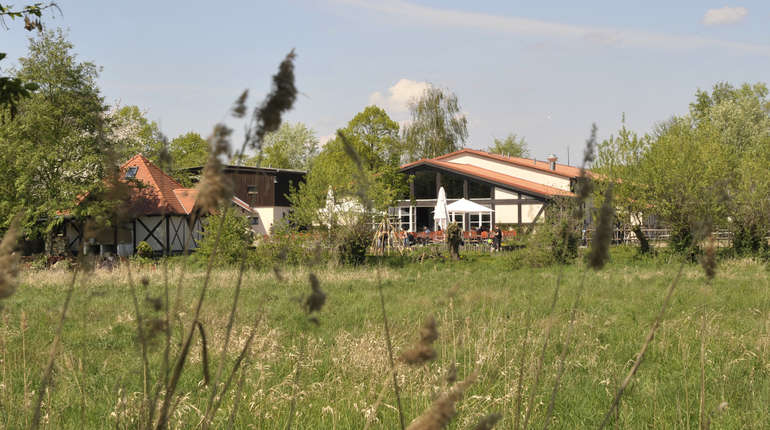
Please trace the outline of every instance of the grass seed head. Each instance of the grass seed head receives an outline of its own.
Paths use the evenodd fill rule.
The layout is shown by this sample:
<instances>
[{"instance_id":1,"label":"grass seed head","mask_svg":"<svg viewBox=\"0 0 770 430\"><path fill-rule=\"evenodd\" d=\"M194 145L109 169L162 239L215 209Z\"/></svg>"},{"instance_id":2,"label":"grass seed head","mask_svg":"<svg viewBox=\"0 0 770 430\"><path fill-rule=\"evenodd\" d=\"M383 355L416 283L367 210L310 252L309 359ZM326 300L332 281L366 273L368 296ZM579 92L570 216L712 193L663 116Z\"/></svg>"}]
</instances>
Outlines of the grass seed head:
<instances>
[{"instance_id":1,"label":"grass seed head","mask_svg":"<svg viewBox=\"0 0 770 430\"><path fill-rule=\"evenodd\" d=\"M429 408L413 421L407 428L407 430L440 430L445 428L456 414L456 410L455 405L463 396L468 387L474 383L477 377L477 373L473 372L472 374L435 400Z\"/></svg>"},{"instance_id":2,"label":"grass seed head","mask_svg":"<svg viewBox=\"0 0 770 430\"><path fill-rule=\"evenodd\" d=\"M474 426L474 430L491 430L502 417L502 415L498 413L490 413L484 417Z\"/></svg>"},{"instance_id":3,"label":"grass seed head","mask_svg":"<svg viewBox=\"0 0 770 430\"><path fill-rule=\"evenodd\" d=\"M305 308L307 313L318 312L320 311L325 303L326 297L325 293L320 289L320 283L318 279L315 274L311 273L309 276L309 279L312 291L305 301Z\"/></svg>"},{"instance_id":4,"label":"grass seed head","mask_svg":"<svg viewBox=\"0 0 770 430\"><path fill-rule=\"evenodd\" d=\"M610 185L606 191L604 200L600 209L596 229L593 234L588 259L589 267L599 271L603 267L609 259L609 249L614 227L614 211L613 202L612 185Z\"/></svg>"},{"instance_id":5,"label":"grass seed head","mask_svg":"<svg viewBox=\"0 0 770 430\"><path fill-rule=\"evenodd\" d=\"M0 243L0 299L6 298L10 296L16 291L20 257L16 250L19 241L20 233L19 221L17 216L12 222Z\"/></svg>"},{"instance_id":6,"label":"grass seed head","mask_svg":"<svg viewBox=\"0 0 770 430\"><path fill-rule=\"evenodd\" d=\"M225 156L229 157L230 153L230 147L229 140L232 130L222 124L216 124L213 135L209 138L210 152L206 165L204 167L201 180L197 187L198 191L197 204L205 213L220 207L222 203L228 201L232 195L232 184L229 178L224 175L224 166L219 157Z\"/></svg>"},{"instance_id":7,"label":"grass seed head","mask_svg":"<svg viewBox=\"0 0 770 430\"><path fill-rule=\"evenodd\" d=\"M715 241L713 237L709 237L706 242L704 249L704 252L700 259L701 266L704 270L706 276L709 280L713 279L716 273L717 264L716 257L716 246Z\"/></svg>"},{"instance_id":8,"label":"grass seed head","mask_svg":"<svg viewBox=\"0 0 770 430\"><path fill-rule=\"evenodd\" d=\"M431 315L426 318L419 331L420 339L413 347L405 351L401 355L401 359L406 363L412 365L420 365L436 358L437 354L432 344L437 340L438 336L437 326L435 318Z\"/></svg>"}]
</instances>

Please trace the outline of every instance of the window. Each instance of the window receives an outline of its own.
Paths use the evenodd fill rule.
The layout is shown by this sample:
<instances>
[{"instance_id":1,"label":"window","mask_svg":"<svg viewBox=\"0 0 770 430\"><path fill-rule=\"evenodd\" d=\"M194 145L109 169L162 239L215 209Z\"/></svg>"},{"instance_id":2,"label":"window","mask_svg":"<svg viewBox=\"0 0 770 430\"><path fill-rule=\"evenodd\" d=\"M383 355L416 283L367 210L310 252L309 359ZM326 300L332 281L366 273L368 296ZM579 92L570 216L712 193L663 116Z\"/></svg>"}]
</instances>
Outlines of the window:
<instances>
[{"instance_id":1,"label":"window","mask_svg":"<svg viewBox=\"0 0 770 430\"><path fill-rule=\"evenodd\" d=\"M135 178L136 174L138 170L138 167L134 166L128 168L125 174L125 178Z\"/></svg>"},{"instance_id":2,"label":"window","mask_svg":"<svg viewBox=\"0 0 770 430\"><path fill-rule=\"evenodd\" d=\"M257 186L248 186L247 189L247 194L251 195L255 195L259 193L258 192Z\"/></svg>"},{"instance_id":3,"label":"window","mask_svg":"<svg viewBox=\"0 0 770 430\"><path fill-rule=\"evenodd\" d=\"M396 207L394 208L389 208L388 213L391 218L391 222L396 226L399 231L407 231L411 230L411 207Z\"/></svg>"},{"instance_id":4,"label":"window","mask_svg":"<svg viewBox=\"0 0 770 430\"><path fill-rule=\"evenodd\" d=\"M415 199L435 199L437 191L436 188L436 173L433 171L418 171L414 176Z\"/></svg>"},{"instance_id":5,"label":"window","mask_svg":"<svg viewBox=\"0 0 770 430\"><path fill-rule=\"evenodd\" d=\"M491 188L489 185L473 181L469 181L469 198L474 199L478 198L482 198L487 199L491 197Z\"/></svg>"},{"instance_id":6,"label":"window","mask_svg":"<svg viewBox=\"0 0 770 430\"><path fill-rule=\"evenodd\" d=\"M249 217L250 225L259 225L259 217Z\"/></svg>"},{"instance_id":7,"label":"window","mask_svg":"<svg viewBox=\"0 0 770 430\"><path fill-rule=\"evenodd\" d=\"M464 197L464 178L458 175L451 173L442 173L441 184L445 190L447 198L452 199L456 198L458 199Z\"/></svg>"}]
</instances>

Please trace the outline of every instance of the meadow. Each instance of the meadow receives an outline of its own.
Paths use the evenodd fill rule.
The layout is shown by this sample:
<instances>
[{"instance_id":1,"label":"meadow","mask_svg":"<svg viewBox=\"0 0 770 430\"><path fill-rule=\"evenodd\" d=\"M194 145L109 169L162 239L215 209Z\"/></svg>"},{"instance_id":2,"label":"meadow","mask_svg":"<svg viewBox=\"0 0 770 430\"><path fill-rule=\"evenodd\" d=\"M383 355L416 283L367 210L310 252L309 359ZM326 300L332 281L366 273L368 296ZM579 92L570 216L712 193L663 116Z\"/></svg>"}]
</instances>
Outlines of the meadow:
<instances>
[{"instance_id":1,"label":"meadow","mask_svg":"<svg viewBox=\"0 0 770 430\"><path fill-rule=\"evenodd\" d=\"M661 307L668 288L681 266L677 261L628 259L617 256L603 271L594 272L579 264L538 269L513 267L507 255L475 255L458 262L427 260L421 263L385 261L357 268L338 266L312 268L327 298L324 307L311 318L301 304L310 292L308 268L285 269L278 278L273 272L246 271L227 361L232 364L255 325L257 333L248 354L212 425L218 428L233 424L236 428L285 429L291 417L293 428L398 428L399 416L391 376L379 292L382 288L395 358L403 412L407 423L422 413L440 393L477 371L478 379L467 389L449 429L469 429L490 412L503 416L495 428L536 428L598 428L608 410L619 385L629 371ZM708 283L700 266L686 263L671 300L639 369L624 393L611 428L770 428L770 278L764 263L751 260L724 260L714 279ZM100 269L78 276L55 362L52 383L42 402L44 428L136 428L144 378L157 379L163 358L164 330L149 330L148 355L151 373L145 376L127 266L110 271ZM0 428L27 427L72 273L66 270L26 270L15 295L2 302L0 333ZM204 343L197 335L177 391L170 422L171 428L193 428L201 422L210 393L204 377L205 369L217 370L238 270L214 270L200 319L205 330L207 357L203 359ZM171 318L171 351L178 351L206 273L172 261L167 268L171 301L181 274L180 316ZM166 273L163 265L145 264L131 268L145 325L163 319ZM438 332L435 360L415 367L397 358L418 340L424 319L434 315ZM550 310L558 283L556 306ZM574 329L568 323L574 308ZM574 302L583 282L581 300ZM552 418L545 422L552 401Z\"/></svg>"}]
</instances>

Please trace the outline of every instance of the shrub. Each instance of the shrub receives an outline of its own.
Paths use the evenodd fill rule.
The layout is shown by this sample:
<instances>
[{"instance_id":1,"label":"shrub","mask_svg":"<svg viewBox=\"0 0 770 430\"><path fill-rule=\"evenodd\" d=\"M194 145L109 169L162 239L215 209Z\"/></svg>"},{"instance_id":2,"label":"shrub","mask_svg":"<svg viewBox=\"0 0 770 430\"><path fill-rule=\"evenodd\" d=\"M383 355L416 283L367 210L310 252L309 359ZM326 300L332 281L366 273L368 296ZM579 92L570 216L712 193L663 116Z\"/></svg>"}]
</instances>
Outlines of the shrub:
<instances>
[{"instance_id":1,"label":"shrub","mask_svg":"<svg viewBox=\"0 0 770 430\"><path fill-rule=\"evenodd\" d=\"M453 259L459 259L459 247L462 242L462 233L461 229L458 224L453 222L447 226L446 234L447 236L447 243L449 248L450 254Z\"/></svg>"},{"instance_id":2,"label":"shrub","mask_svg":"<svg viewBox=\"0 0 770 430\"><path fill-rule=\"evenodd\" d=\"M239 264L244 255L244 250L253 243L252 234L247 218L233 210L228 210L225 216L224 211L209 216L206 222L206 228L199 243L196 255L199 262L207 262L214 250L219 227L222 226L222 230L214 261L215 266L229 266Z\"/></svg>"},{"instance_id":3,"label":"shrub","mask_svg":"<svg viewBox=\"0 0 770 430\"><path fill-rule=\"evenodd\" d=\"M338 241L338 256L340 263L345 264L359 265L364 263L367 250L372 242L372 229L369 223L364 220L360 220L352 224L340 226L336 236Z\"/></svg>"},{"instance_id":4,"label":"shrub","mask_svg":"<svg viewBox=\"0 0 770 430\"><path fill-rule=\"evenodd\" d=\"M142 241L137 244L136 251L136 255L140 258L148 259L152 257L154 252L151 246L146 241Z\"/></svg>"}]
</instances>

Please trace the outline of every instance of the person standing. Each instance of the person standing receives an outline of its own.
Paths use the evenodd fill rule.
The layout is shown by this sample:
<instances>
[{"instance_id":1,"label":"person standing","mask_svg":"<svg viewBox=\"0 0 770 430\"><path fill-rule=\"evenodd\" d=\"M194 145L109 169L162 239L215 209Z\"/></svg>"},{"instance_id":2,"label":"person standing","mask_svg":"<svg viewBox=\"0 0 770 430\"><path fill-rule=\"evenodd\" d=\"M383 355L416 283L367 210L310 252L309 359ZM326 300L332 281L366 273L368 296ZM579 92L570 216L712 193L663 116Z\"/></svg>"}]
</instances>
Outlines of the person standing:
<instances>
[{"instance_id":1,"label":"person standing","mask_svg":"<svg viewBox=\"0 0 770 430\"><path fill-rule=\"evenodd\" d=\"M502 234L501 230L498 226L494 226L494 249L498 251L500 251L501 250Z\"/></svg>"}]
</instances>

